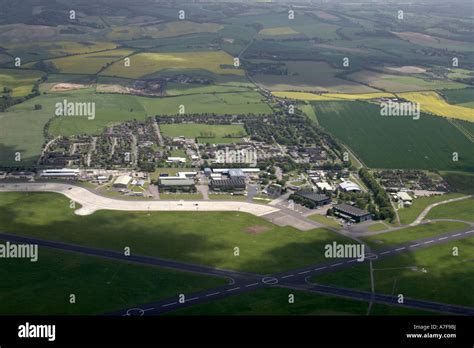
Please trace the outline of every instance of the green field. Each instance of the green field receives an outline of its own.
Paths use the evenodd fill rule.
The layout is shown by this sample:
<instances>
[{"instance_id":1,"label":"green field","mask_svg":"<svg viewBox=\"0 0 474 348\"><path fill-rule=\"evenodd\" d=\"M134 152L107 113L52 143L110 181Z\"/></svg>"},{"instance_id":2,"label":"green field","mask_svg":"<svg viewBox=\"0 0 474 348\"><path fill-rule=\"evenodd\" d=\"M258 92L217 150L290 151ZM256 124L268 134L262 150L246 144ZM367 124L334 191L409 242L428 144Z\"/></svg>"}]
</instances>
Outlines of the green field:
<instances>
[{"instance_id":1,"label":"green field","mask_svg":"<svg viewBox=\"0 0 474 348\"><path fill-rule=\"evenodd\" d=\"M472 256L474 252L474 237L464 239L394 256L373 262L376 292L393 295L402 294L406 297L474 307L474 302L474 269L472 265ZM311 281L323 284L329 284L349 288L355 288L370 291L370 276L368 263L346 269L338 272L325 274L314 277ZM453 256L452 251L455 246L459 248L459 256Z\"/></svg>"},{"instance_id":2,"label":"green field","mask_svg":"<svg viewBox=\"0 0 474 348\"><path fill-rule=\"evenodd\" d=\"M106 69L102 74L106 76L114 76L132 78L138 78L157 73L161 70L178 70L183 71L183 69L203 69L218 74L244 75L244 70L234 67L233 57L223 51L214 51L212 52L187 52L153 53L139 53L130 57L130 66L126 67L123 62L116 62ZM229 68L222 68L226 66Z\"/></svg>"},{"instance_id":3,"label":"green field","mask_svg":"<svg viewBox=\"0 0 474 348\"><path fill-rule=\"evenodd\" d=\"M0 290L0 312L4 315L95 315L134 307L138 304L150 302L165 298L176 296L180 293L192 292L227 284L226 280L188 273L166 270L155 267L134 264L63 252L40 247L38 251L38 262L21 259L4 259L0 265L0 276L2 280L2 286ZM76 304L69 304L69 294L76 295Z\"/></svg>"},{"instance_id":4,"label":"green field","mask_svg":"<svg viewBox=\"0 0 474 348\"><path fill-rule=\"evenodd\" d=\"M360 101L346 102L313 102L319 122L323 127L350 147L364 162L367 166L375 168L402 168L459 170L474 171L474 145L446 120L440 117L421 114L420 119L414 120L410 117L385 117L380 115L380 106ZM457 162L452 160L454 151L460 155Z\"/></svg>"},{"instance_id":5,"label":"green field","mask_svg":"<svg viewBox=\"0 0 474 348\"><path fill-rule=\"evenodd\" d=\"M455 191L467 194L474 194L474 173L452 172L442 172L442 176Z\"/></svg>"},{"instance_id":6,"label":"green field","mask_svg":"<svg viewBox=\"0 0 474 348\"><path fill-rule=\"evenodd\" d=\"M445 90L441 91L441 93L444 98L448 103L456 105L457 104L462 104L472 102L474 101L474 88L462 88L464 89Z\"/></svg>"},{"instance_id":7,"label":"green field","mask_svg":"<svg viewBox=\"0 0 474 348\"><path fill-rule=\"evenodd\" d=\"M429 212L426 218L429 219L457 219L474 222L474 199L470 198L463 200L449 203L435 207Z\"/></svg>"},{"instance_id":8,"label":"green field","mask_svg":"<svg viewBox=\"0 0 474 348\"><path fill-rule=\"evenodd\" d=\"M400 219L401 224L409 224L413 222L426 207L434 203L440 202L454 198L461 197L463 194L459 194L449 193L451 194L429 196L427 197L419 197L414 199L411 207L403 208L398 210L398 214Z\"/></svg>"},{"instance_id":9,"label":"green field","mask_svg":"<svg viewBox=\"0 0 474 348\"><path fill-rule=\"evenodd\" d=\"M368 231L372 232L385 230L385 229L389 228L383 223L375 223L368 226Z\"/></svg>"},{"instance_id":10,"label":"green field","mask_svg":"<svg viewBox=\"0 0 474 348\"><path fill-rule=\"evenodd\" d=\"M284 61L288 71L288 75L280 75L258 74L254 76L255 81L272 91L328 91L346 93L362 93L377 92L377 90L358 83L342 79L336 76L338 74L342 72L342 69L338 69L331 66L328 63L320 61Z\"/></svg>"},{"instance_id":11,"label":"green field","mask_svg":"<svg viewBox=\"0 0 474 348\"><path fill-rule=\"evenodd\" d=\"M339 222L335 219L334 218L330 218L326 216L318 214L314 214L307 217L312 220L323 224L330 227L339 229L341 226Z\"/></svg>"},{"instance_id":12,"label":"green field","mask_svg":"<svg viewBox=\"0 0 474 348\"><path fill-rule=\"evenodd\" d=\"M58 72L74 74L95 74L108 65L125 57L133 53L133 50L123 49L115 49L112 50L81 55L75 55L53 59L44 61L47 63L51 63ZM24 66L27 67L33 67L35 63L30 63ZM121 62L122 66L123 62Z\"/></svg>"},{"instance_id":13,"label":"green field","mask_svg":"<svg viewBox=\"0 0 474 348\"><path fill-rule=\"evenodd\" d=\"M222 299L205 304L201 304L172 312L168 315L242 315L248 316L255 315L285 316L304 315L367 315L368 303L362 301L358 301L337 297L333 297L312 293L287 289L277 288L269 288ZM427 315L431 313L407 308L374 304L370 313L372 315ZM290 293L294 295L294 303L290 304L288 301Z\"/></svg>"},{"instance_id":14,"label":"green field","mask_svg":"<svg viewBox=\"0 0 474 348\"><path fill-rule=\"evenodd\" d=\"M42 72L34 70L5 69L0 69L0 96L4 96L4 88L11 89L10 95L13 97L22 97L27 95L31 93L34 83L40 79L44 74Z\"/></svg>"},{"instance_id":15,"label":"green field","mask_svg":"<svg viewBox=\"0 0 474 348\"><path fill-rule=\"evenodd\" d=\"M149 215L145 212L100 211L88 216L76 216L69 207L69 200L57 194L47 193L26 194L18 193L0 193L0 229L12 233L116 250L123 250L124 246L129 246L132 252L195 263L211 265L216 267L254 272L264 274L299 267L324 260L324 245L331 241L344 242L344 238L328 230L318 229L302 232L290 227L279 227L252 215L239 212L154 212ZM240 256L233 256L235 246L240 247Z\"/></svg>"},{"instance_id":16,"label":"green field","mask_svg":"<svg viewBox=\"0 0 474 348\"><path fill-rule=\"evenodd\" d=\"M434 236L445 233L452 232L468 228L469 224L458 222L449 222L444 221L440 222L434 222L420 225L413 227L409 227L379 234L368 237L361 237L371 248L376 250L382 248L386 248L395 245L409 242L415 240Z\"/></svg>"},{"instance_id":17,"label":"green field","mask_svg":"<svg viewBox=\"0 0 474 348\"><path fill-rule=\"evenodd\" d=\"M363 70L347 76L352 80L365 84L377 89L389 92L395 92L418 91L444 89L456 89L464 87L465 85L456 82L441 80L422 78L424 77L417 74L413 74L416 76L397 75L375 72L367 70Z\"/></svg>"},{"instance_id":18,"label":"green field","mask_svg":"<svg viewBox=\"0 0 474 348\"><path fill-rule=\"evenodd\" d=\"M175 137L183 136L186 138L198 138L199 142L220 143L238 142L246 133L244 127L240 125L216 125L198 124L192 123L194 124L164 124L160 125L160 129L164 136Z\"/></svg>"}]
</instances>

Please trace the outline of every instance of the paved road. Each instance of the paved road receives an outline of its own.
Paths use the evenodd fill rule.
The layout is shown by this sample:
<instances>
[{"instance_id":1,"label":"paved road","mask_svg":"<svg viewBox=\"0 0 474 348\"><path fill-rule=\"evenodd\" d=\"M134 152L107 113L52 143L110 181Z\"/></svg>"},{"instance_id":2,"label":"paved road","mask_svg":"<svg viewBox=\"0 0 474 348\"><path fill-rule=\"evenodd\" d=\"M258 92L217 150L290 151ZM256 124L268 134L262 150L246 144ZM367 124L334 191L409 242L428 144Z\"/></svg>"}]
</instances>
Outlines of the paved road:
<instances>
[{"instance_id":1,"label":"paved road","mask_svg":"<svg viewBox=\"0 0 474 348\"><path fill-rule=\"evenodd\" d=\"M24 183L18 184L10 183L0 184L0 192L54 192L62 194L80 204L82 207L74 212L79 215L88 215L100 210L142 211L240 211L252 214L257 216L261 216L279 211L279 209L271 206L239 201L179 201L154 200L148 201L135 200L131 201L110 198L96 194L85 188L73 185L56 183Z\"/></svg>"},{"instance_id":2,"label":"paved road","mask_svg":"<svg viewBox=\"0 0 474 348\"><path fill-rule=\"evenodd\" d=\"M145 256L136 255L126 256L122 253L103 249L93 248L59 242L48 241L36 238L19 236L0 232L0 239L21 243L35 243L41 246L67 251L130 262L134 262L184 271L229 278L230 285L185 295L184 303L180 302L178 297L163 300L145 304L111 313L109 315L155 315L200 303L204 303L212 300L242 293L247 291L270 286L281 286L289 288L299 289L303 286L307 286L306 277L351 267L359 262L355 259L338 259L293 270L264 276L255 274L219 269L207 266L197 265ZM451 241L474 236L474 229L468 229L444 234L418 240L377 251L368 255L365 262L369 259L378 259ZM405 302L403 306L420 309L430 309L453 314L470 314L473 308L464 308L465 312L461 313L461 309L454 306L426 301L410 300L410 302ZM367 300L365 293L360 291L329 287L318 286L316 291L330 295L339 295L357 300ZM397 304L392 297L375 293L374 298L378 301L392 301L391 304Z\"/></svg>"},{"instance_id":3,"label":"paved road","mask_svg":"<svg viewBox=\"0 0 474 348\"><path fill-rule=\"evenodd\" d=\"M424 219L431 209L437 206L449 203L467 199L472 197L472 195L467 195L469 196L465 196L457 198L450 199L432 204L426 207L415 220L414 222L410 224L410 226L414 226L418 224Z\"/></svg>"}]
</instances>

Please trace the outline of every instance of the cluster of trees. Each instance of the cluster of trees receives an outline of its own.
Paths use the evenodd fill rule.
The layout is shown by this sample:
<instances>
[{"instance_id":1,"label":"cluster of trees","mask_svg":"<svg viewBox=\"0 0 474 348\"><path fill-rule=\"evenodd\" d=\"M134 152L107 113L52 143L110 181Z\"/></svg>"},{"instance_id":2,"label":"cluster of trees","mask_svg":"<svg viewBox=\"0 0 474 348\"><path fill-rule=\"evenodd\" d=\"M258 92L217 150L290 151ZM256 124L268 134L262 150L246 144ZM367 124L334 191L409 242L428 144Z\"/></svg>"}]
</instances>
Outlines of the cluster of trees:
<instances>
[{"instance_id":1,"label":"cluster of trees","mask_svg":"<svg viewBox=\"0 0 474 348\"><path fill-rule=\"evenodd\" d=\"M304 197L294 194L293 194L289 196L289 199L293 200L296 203L304 206L310 209L313 209L317 208L317 204L313 201Z\"/></svg>"},{"instance_id":2,"label":"cluster of trees","mask_svg":"<svg viewBox=\"0 0 474 348\"><path fill-rule=\"evenodd\" d=\"M374 196L374 202L379 207L378 211L374 205L369 206L369 212L371 212L376 220L383 220L388 219L391 221L393 221L395 217L395 212L392 206L389 198L386 192L367 169L361 168L359 171L359 175L365 184L372 192Z\"/></svg>"}]
</instances>

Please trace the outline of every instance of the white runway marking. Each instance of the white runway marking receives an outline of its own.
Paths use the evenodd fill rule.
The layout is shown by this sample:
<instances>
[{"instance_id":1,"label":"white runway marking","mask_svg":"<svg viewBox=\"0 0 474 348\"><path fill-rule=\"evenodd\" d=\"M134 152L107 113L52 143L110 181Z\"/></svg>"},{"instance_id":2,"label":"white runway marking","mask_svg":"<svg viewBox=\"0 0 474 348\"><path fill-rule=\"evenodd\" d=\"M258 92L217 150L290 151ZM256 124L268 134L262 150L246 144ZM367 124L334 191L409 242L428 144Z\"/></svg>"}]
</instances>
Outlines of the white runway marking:
<instances>
[{"instance_id":1,"label":"white runway marking","mask_svg":"<svg viewBox=\"0 0 474 348\"><path fill-rule=\"evenodd\" d=\"M207 294L206 297L214 296L220 294L220 292L213 292L215 293Z\"/></svg>"},{"instance_id":2,"label":"white runway marking","mask_svg":"<svg viewBox=\"0 0 474 348\"><path fill-rule=\"evenodd\" d=\"M289 275L281 277L283 279L290 278L288 277L293 277L294 275L295 274L290 274L292 275Z\"/></svg>"},{"instance_id":3,"label":"white runway marking","mask_svg":"<svg viewBox=\"0 0 474 348\"><path fill-rule=\"evenodd\" d=\"M171 303L167 303L169 304L162 305L162 307L166 307L176 305L177 303L178 302L173 302Z\"/></svg>"}]
</instances>

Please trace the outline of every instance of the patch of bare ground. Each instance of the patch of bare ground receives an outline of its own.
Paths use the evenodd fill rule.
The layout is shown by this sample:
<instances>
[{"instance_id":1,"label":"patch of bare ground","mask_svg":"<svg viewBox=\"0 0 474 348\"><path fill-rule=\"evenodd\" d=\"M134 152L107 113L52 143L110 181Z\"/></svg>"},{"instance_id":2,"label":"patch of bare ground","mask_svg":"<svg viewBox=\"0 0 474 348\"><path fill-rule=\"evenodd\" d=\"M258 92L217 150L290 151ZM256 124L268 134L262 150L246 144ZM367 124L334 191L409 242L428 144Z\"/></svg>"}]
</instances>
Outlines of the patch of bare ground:
<instances>
[{"instance_id":1,"label":"patch of bare ground","mask_svg":"<svg viewBox=\"0 0 474 348\"><path fill-rule=\"evenodd\" d=\"M266 226L260 226L256 225L258 226L251 226L246 228L245 231L246 232L250 234L257 234L266 232L271 229L270 228Z\"/></svg>"},{"instance_id":2,"label":"patch of bare ground","mask_svg":"<svg viewBox=\"0 0 474 348\"><path fill-rule=\"evenodd\" d=\"M89 85L80 84L70 83L57 83L59 84L55 84L51 89L52 92L57 92L73 90L80 89L88 88L91 86Z\"/></svg>"}]
</instances>

